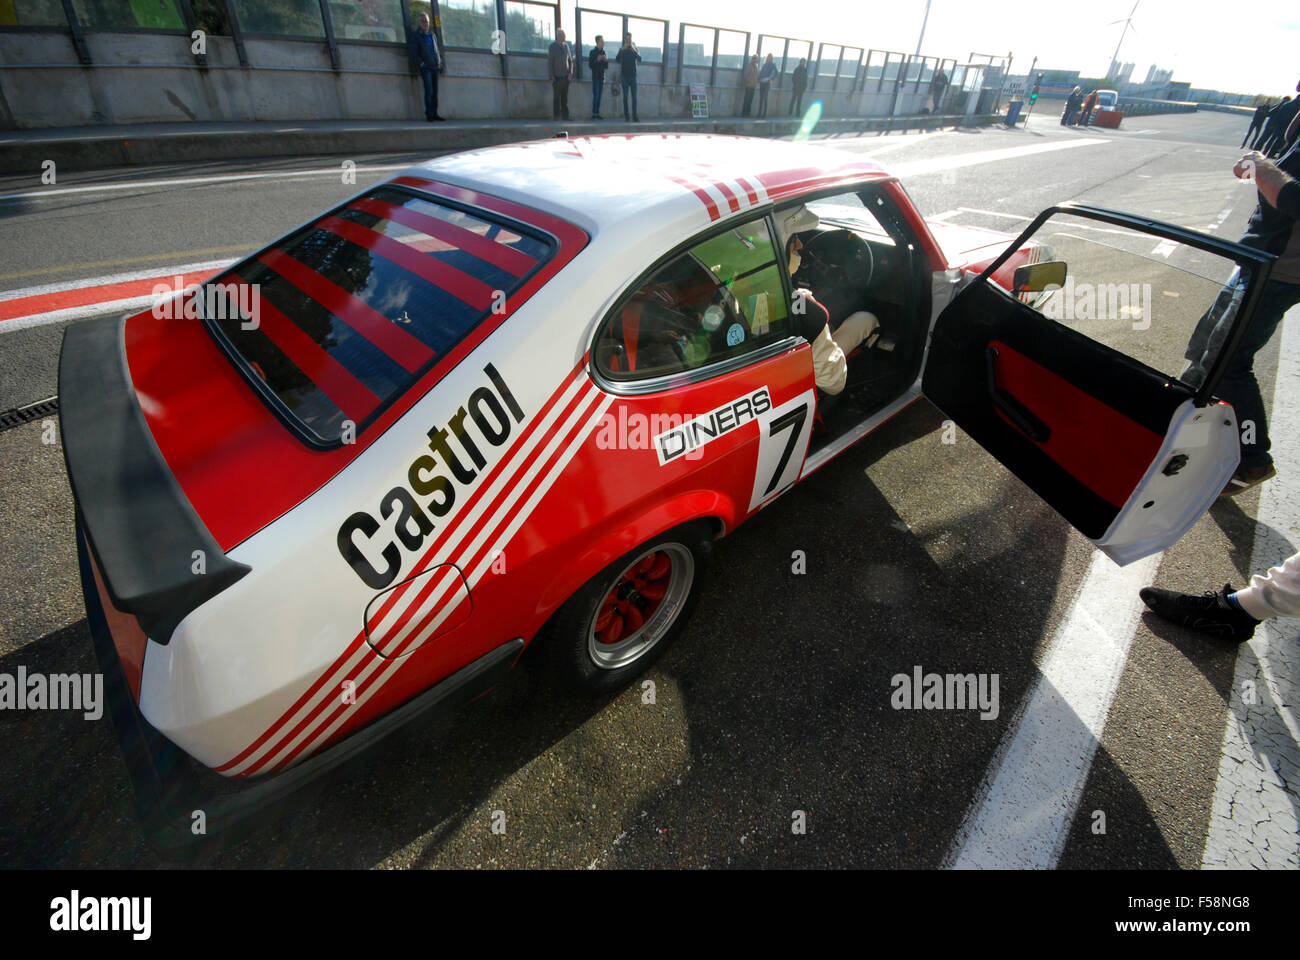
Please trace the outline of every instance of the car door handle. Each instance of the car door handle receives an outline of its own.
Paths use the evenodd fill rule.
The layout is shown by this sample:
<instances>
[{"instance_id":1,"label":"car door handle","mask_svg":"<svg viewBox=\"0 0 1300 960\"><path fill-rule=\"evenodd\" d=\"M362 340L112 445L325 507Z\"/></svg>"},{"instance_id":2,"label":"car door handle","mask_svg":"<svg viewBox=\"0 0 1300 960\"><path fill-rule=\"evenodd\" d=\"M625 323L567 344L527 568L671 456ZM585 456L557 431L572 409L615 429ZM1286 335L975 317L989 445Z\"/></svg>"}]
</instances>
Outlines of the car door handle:
<instances>
[{"instance_id":1,"label":"car door handle","mask_svg":"<svg viewBox=\"0 0 1300 960\"><path fill-rule=\"evenodd\" d=\"M1046 443L1051 433L1050 427L1011 394L996 386L996 377L995 362L998 356L997 347L989 346L986 350L987 381L989 396L995 407L1014 425L1031 439L1039 443Z\"/></svg>"}]
</instances>

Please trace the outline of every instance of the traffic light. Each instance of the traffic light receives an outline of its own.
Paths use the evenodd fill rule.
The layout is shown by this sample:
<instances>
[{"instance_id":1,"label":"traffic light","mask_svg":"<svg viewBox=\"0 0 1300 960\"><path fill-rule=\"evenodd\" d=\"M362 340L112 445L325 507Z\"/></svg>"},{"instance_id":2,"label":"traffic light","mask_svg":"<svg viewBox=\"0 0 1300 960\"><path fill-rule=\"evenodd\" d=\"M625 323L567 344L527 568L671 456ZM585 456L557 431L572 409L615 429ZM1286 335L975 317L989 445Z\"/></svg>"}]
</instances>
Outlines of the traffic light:
<instances>
[{"instance_id":1,"label":"traffic light","mask_svg":"<svg viewBox=\"0 0 1300 960\"><path fill-rule=\"evenodd\" d=\"M1031 105L1035 103L1039 96L1042 79L1043 74L1039 73L1036 78L1029 97L1029 102Z\"/></svg>"}]
</instances>

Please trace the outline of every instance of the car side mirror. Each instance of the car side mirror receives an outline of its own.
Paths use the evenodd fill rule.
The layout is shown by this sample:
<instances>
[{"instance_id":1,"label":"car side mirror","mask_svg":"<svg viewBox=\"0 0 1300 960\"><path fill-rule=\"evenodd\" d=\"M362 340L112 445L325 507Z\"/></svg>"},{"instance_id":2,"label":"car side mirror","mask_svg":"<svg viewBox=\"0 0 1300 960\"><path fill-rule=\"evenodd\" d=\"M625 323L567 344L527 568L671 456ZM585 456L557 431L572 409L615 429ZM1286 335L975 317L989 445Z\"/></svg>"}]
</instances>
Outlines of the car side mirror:
<instances>
[{"instance_id":1,"label":"car side mirror","mask_svg":"<svg viewBox=\"0 0 1300 960\"><path fill-rule=\"evenodd\" d=\"M1064 286L1067 273L1067 263L1057 260L1024 265L1016 268L1013 277L1013 293L1017 294L1041 292L1052 286L1059 288Z\"/></svg>"}]
</instances>

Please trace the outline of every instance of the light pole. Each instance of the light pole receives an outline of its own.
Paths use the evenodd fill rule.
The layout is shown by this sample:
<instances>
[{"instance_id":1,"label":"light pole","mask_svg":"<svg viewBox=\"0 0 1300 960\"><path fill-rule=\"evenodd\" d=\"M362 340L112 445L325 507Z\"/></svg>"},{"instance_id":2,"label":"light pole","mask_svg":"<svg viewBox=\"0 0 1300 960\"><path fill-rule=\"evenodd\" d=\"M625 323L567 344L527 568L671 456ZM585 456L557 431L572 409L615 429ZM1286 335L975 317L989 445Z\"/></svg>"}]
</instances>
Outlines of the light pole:
<instances>
[{"instance_id":1,"label":"light pole","mask_svg":"<svg viewBox=\"0 0 1300 960\"><path fill-rule=\"evenodd\" d=\"M919 58L921 51L924 35L928 21L928 17L931 5L931 0L926 0L925 10L921 29L917 44L915 56Z\"/></svg>"}]
</instances>

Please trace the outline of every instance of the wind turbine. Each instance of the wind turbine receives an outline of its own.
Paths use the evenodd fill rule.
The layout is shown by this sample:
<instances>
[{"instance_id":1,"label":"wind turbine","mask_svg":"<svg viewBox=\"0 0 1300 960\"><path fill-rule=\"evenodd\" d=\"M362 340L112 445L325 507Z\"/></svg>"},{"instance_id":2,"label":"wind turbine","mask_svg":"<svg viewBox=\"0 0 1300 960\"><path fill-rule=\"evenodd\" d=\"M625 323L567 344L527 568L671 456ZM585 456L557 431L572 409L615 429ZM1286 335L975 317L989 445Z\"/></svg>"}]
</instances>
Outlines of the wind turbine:
<instances>
[{"instance_id":1,"label":"wind turbine","mask_svg":"<svg viewBox=\"0 0 1300 960\"><path fill-rule=\"evenodd\" d=\"M1113 56L1110 71L1108 71L1108 80L1112 73L1118 76L1119 63L1118 58L1118 54L1123 41L1129 29L1132 28L1132 18L1141 0L1135 0L1135 4L1131 11L1129 16L1123 20L1112 21L1109 25L1114 25L1122 22L1124 26Z\"/></svg>"}]
</instances>

